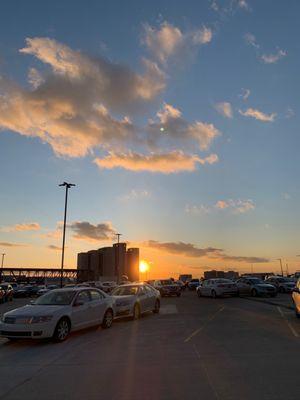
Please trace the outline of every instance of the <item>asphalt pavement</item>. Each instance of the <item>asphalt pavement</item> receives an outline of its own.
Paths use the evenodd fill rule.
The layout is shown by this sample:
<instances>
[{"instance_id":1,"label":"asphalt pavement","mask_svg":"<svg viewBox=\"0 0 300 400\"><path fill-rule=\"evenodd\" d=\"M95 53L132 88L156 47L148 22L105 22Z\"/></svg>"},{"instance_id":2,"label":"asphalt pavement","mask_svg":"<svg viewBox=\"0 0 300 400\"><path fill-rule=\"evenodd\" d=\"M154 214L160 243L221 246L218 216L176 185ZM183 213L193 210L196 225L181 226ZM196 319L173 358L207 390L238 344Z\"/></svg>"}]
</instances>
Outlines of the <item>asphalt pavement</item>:
<instances>
[{"instance_id":1,"label":"asphalt pavement","mask_svg":"<svg viewBox=\"0 0 300 400\"><path fill-rule=\"evenodd\" d=\"M160 315L149 313L137 321L118 320L110 330L91 329L73 334L65 343L55 344L50 341L21 341L11 343L5 339L0 339L0 399L15 400L55 399L90 400L171 400L218 399L298 400L300 392L300 324L292 311L283 307L237 298L212 299L208 298L198 298L194 292L186 292L179 298L163 298Z\"/></svg>"}]
</instances>

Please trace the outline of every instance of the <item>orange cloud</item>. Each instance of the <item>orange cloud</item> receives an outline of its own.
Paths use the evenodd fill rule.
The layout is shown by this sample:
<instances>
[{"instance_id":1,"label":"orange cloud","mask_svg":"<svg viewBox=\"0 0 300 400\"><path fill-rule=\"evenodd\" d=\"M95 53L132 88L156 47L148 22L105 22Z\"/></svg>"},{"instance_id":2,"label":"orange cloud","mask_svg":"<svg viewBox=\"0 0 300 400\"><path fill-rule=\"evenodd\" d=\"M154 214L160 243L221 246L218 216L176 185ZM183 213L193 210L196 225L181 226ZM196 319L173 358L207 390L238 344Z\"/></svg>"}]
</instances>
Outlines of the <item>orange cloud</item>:
<instances>
[{"instance_id":1,"label":"orange cloud","mask_svg":"<svg viewBox=\"0 0 300 400\"><path fill-rule=\"evenodd\" d=\"M107 156L103 158L97 158L93 161L101 168L107 169L118 168L123 168L132 171L143 171L164 173L167 174L188 171L195 171L197 164L212 164L218 162L218 156L214 154L202 159L196 155L187 155L180 151L173 151L173 152L162 154L156 154L152 153L149 155L134 153L118 153L120 154L111 153Z\"/></svg>"}]
</instances>

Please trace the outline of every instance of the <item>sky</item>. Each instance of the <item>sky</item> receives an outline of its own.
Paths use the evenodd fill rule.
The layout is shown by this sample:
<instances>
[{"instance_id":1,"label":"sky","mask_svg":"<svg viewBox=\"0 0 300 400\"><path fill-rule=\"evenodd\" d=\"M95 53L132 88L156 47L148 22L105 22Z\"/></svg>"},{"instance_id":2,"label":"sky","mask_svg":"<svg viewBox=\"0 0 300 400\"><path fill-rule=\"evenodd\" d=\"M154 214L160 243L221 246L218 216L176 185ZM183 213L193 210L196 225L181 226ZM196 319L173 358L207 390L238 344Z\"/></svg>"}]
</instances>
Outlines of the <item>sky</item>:
<instances>
[{"instance_id":1,"label":"sky","mask_svg":"<svg viewBox=\"0 0 300 400\"><path fill-rule=\"evenodd\" d=\"M279 257L290 272L300 269L299 228L300 219L299 106L299 1L243 0L125 1L10 1L2 2L0 19L0 252L5 254L5 266L60 267L64 190L57 185L65 181L77 184L69 192L66 259L66 267L76 268L77 253L114 243L116 231L122 233L122 240L141 248L141 257L150 263L149 277L163 277L185 273L201 276L204 270L217 269L248 271L279 271Z\"/></svg>"}]
</instances>

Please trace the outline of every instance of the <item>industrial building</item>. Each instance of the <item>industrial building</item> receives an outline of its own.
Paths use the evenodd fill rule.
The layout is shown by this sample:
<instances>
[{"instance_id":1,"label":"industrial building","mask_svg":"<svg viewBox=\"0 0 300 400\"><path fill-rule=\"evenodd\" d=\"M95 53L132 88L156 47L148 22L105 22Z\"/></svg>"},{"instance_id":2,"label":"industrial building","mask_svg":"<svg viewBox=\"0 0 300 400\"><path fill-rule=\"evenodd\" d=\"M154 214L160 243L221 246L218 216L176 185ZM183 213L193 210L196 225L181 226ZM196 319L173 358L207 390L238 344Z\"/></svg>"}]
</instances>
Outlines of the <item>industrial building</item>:
<instances>
[{"instance_id":1,"label":"industrial building","mask_svg":"<svg viewBox=\"0 0 300 400\"><path fill-rule=\"evenodd\" d=\"M139 281L139 248L126 248L126 243L116 243L111 247L105 247L85 252L79 253L77 258L78 280L82 282L83 281L98 280L102 281L111 280L118 281L122 280L122 276L126 275L130 281Z\"/></svg>"},{"instance_id":2,"label":"industrial building","mask_svg":"<svg viewBox=\"0 0 300 400\"><path fill-rule=\"evenodd\" d=\"M235 271L223 271L212 270L208 271L205 271L204 274L204 278L207 279L221 278L232 279L236 279L239 277L239 273Z\"/></svg>"}]
</instances>

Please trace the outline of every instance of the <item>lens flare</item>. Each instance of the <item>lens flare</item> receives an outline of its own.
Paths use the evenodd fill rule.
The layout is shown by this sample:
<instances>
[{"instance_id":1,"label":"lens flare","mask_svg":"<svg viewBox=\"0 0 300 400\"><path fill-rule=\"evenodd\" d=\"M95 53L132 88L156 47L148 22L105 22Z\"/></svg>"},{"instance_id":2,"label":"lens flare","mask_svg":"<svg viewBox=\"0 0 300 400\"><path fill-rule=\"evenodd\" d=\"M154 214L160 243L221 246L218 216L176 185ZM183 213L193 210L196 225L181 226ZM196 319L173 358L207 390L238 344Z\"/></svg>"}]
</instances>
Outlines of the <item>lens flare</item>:
<instances>
[{"instance_id":1,"label":"lens flare","mask_svg":"<svg viewBox=\"0 0 300 400\"><path fill-rule=\"evenodd\" d=\"M149 269L149 265L145 260L141 260L139 266L139 271L142 273L144 273L148 271Z\"/></svg>"}]
</instances>

